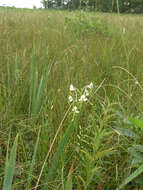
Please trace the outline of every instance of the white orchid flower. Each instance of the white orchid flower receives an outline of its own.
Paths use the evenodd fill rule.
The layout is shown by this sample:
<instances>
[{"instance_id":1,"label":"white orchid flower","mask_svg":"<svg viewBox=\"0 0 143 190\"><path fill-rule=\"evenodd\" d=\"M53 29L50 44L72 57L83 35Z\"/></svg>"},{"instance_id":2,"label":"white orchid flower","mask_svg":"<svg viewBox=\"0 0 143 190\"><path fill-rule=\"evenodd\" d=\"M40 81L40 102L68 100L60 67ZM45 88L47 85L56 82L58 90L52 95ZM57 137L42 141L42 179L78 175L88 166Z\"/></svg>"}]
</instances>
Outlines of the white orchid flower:
<instances>
[{"instance_id":1,"label":"white orchid flower","mask_svg":"<svg viewBox=\"0 0 143 190\"><path fill-rule=\"evenodd\" d=\"M92 89L93 87L93 83L91 82L87 87L87 88Z\"/></svg>"},{"instance_id":2,"label":"white orchid flower","mask_svg":"<svg viewBox=\"0 0 143 190\"><path fill-rule=\"evenodd\" d=\"M79 111L75 105L72 110L74 113L79 113Z\"/></svg>"},{"instance_id":3,"label":"white orchid flower","mask_svg":"<svg viewBox=\"0 0 143 190\"><path fill-rule=\"evenodd\" d=\"M79 102L84 102L82 101L86 102L88 100L84 94L82 95L81 96L79 100Z\"/></svg>"},{"instance_id":4,"label":"white orchid flower","mask_svg":"<svg viewBox=\"0 0 143 190\"><path fill-rule=\"evenodd\" d=\"M71 96L68 97L69 102L73 102L73 97Z\"/></svg>"},{"instance_id":5,"label":"white orchid flower","mask_svg":"<svg viewBox=\"0 0 143 190\"><path fill-rule=\"evenodd\" d=\"M71 84L70 87L70 91L75 91L76 90L74 86Z\"/></svg>"}]
</instances>

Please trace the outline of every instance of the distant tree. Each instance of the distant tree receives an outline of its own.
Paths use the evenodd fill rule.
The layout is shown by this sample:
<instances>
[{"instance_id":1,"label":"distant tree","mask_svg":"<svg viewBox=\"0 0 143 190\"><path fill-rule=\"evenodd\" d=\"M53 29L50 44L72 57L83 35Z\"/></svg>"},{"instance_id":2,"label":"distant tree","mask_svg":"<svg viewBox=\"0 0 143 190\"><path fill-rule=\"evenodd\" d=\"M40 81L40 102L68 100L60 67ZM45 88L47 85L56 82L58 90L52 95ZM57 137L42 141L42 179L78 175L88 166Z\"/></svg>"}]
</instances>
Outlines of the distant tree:
<instances>
[{"instance_id":1,"label":"distant tree","mask_svg":"<svg viewBox=\"0 0 143 190\"><path fill-rule=\"evenodd\" d=\"M38 8L34 5L33 4L33 9L37 9Z\"/></svg>"},{"instance_id":2,"label":"distant tree","mask_svg":"<svg viewBox=\"0 0 143 190\"><path fill-rule=\"evenodd\" d=\"M63 4L62 0L56 0L56 4L58 8L59 7L62 6L62 2Z\"/></svg>"},{"instance_id":3,"label":"distant tree","mask_svg":"<svg viewBox=\"0 0 143 190\"><path fill-rule=\"evenodd\" d=\"M42 3L44 8L46 9L49 8L53 8L62 6L64 4L64 0L42 0L41 3Z\"/></svg>"},{"instance_id":4,"label":"distant tree","mask_svg":"<svg viewBox=\"0 0 143 190\"><path fill-rule=\"evenodd\" d=\"M143 0L129 0L129 6L132 12L133 11L135 13L143 13Z\"/></svg>"},{"instance_id":5,"label":"distant tree","mask_svg":"<svg viewBox=\"0 0 143 190\"><path fill-rule=\"evenodd\" d=\"M72 0L72 3L73 9L77 9L78 8L80 4L80 0Z\"/></svg>"},{"instance_id":6,"label":"distant tree","mask_svg":"<svg viewBox=\"0 0 143 190\"><path fill-rule=\"evenodd\" d=\"M43 0L40 2L44 5L43 6L45 9L50 8L53 6L53 0Z\"/></svg>"},{"instance_id":7,"label":"distant tree","mask_svg":"<svg viewBox=\"0 0 143 190\"><path fill-rule=\"evenodd\" d=\"M42 0L41 2L44 8L47 8L47 1L46 0Z\"/></svg>"},{"instance_id":8,"label":"distant tree","mask_svg":"<svg viewBox=\"0 0 143 190\"><path fill-rule=\"evenodd\" d=\"M63 8L76 9L84 9L87 7L92 10L96 10L106 12L117 12L119 9L120 13L130 12L139 13L143 13L143 0L42 0L43 7L46 9L49 8L57 8L63 6L65 7Z\"/></svg>"}]
</instances>

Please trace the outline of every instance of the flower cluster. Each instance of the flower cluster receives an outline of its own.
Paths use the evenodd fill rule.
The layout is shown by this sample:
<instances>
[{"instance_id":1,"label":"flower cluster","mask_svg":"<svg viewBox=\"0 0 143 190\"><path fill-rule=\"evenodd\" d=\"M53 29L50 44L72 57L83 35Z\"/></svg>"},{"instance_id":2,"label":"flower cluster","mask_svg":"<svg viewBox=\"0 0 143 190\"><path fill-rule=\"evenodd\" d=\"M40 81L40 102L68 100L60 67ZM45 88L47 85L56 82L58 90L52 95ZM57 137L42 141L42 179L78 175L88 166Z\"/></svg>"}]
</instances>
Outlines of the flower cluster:
<instances>
[{"instance_id":1,"label":"flower cluster","mask_svg":"<svg viewBox=\"0 0 143 190\"><path fill-rule=\"evenodd\" d=\"M94 85L93 85L92 81L90 84L86 86L82 89L80 90L74 87L73 84L71 84L69 90L70 90L70 94L68 98L69 103L72 103L73 105L72 111L75 113L79 113L79 110L81 103L86 102L90 99L89 98L91 91L92 90Z\"/></svg>"}]
</instances>

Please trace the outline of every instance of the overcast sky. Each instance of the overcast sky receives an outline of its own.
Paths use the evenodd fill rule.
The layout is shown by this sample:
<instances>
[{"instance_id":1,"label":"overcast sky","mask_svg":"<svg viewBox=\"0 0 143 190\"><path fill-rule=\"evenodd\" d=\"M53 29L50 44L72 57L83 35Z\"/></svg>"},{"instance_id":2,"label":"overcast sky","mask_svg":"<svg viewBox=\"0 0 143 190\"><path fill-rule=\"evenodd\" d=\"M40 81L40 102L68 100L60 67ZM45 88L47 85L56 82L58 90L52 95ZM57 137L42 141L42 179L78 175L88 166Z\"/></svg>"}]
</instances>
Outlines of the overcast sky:
<instances>
[{"instance_id":1,"label":"overcast sky","mask_svg":"<svg viewBox=\"0 0 143 190\"><path fill-rule=\"evenodd\" d=\"M42 0L0 0L0 5L13 6L20 8L32 8L34 4L36 7L42 7L42 4L39 2Z\"/></svg>"}]
</instances>

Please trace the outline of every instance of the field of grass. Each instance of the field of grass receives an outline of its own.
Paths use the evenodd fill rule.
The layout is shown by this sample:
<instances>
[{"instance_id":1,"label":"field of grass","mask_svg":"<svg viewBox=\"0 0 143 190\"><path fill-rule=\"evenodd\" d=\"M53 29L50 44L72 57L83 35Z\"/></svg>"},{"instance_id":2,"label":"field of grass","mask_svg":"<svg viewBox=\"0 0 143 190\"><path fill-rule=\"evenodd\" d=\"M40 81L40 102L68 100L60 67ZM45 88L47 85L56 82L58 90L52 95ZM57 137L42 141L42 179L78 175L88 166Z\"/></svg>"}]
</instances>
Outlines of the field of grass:
<instances>
[{"instance_id":1,"label":"field of grass","mask_svg":"<svg viewBox=\"0 0 143 190\"><path fill-rule=\"evenodd\" d=\"M31 10L9 9L0 9L0 189L7 190L83 190L139 190L143 189L143 111L143 37L143 15L125 15L75 11L76 12L60 11Z\"/></svg>"}]
</instances>

